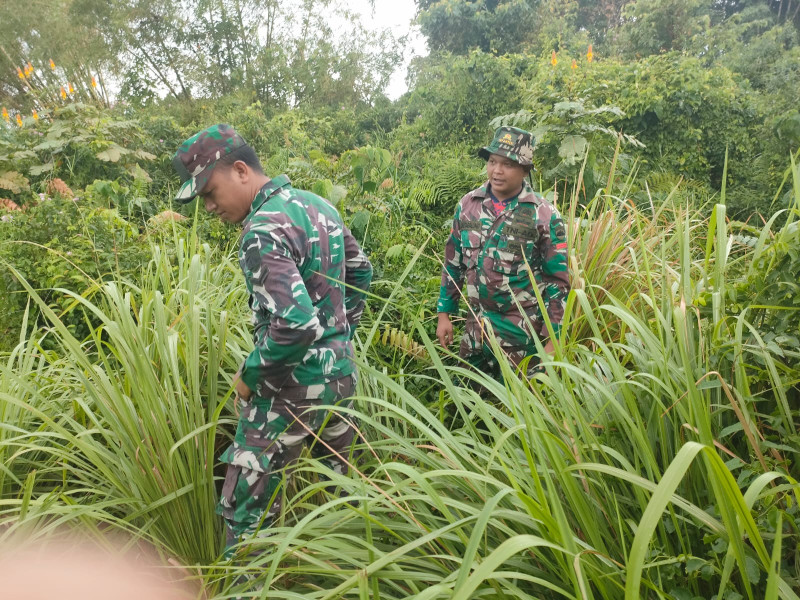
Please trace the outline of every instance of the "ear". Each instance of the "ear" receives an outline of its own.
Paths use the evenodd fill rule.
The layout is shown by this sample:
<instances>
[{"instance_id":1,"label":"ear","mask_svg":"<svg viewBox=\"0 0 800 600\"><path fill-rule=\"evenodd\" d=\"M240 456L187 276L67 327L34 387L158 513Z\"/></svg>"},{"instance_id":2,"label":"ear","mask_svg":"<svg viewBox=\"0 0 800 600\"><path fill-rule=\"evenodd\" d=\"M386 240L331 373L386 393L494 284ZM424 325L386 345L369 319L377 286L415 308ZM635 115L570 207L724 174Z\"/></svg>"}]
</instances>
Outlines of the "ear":
<instances>
[{"instance_id":1,"label":"ear","mask_svg":"<svg viewBox=\"0 0 800 600\"><path fill-rule=\"evenodd\" d=\"M245 162L241 160L236 160L231 166L235 176L238 179L243 183L245 183L249 180L251 172L250 168Z\"/></svg>"}]
</instances>

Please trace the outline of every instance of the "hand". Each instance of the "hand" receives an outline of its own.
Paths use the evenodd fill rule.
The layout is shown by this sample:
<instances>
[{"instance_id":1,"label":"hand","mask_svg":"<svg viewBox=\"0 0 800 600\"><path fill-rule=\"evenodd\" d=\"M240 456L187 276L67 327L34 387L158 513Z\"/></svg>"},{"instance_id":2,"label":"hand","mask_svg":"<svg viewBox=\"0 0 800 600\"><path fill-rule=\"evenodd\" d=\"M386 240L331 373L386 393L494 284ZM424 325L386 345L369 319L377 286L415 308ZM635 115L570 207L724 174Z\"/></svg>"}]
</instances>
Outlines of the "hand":
<instances>
[{"instance_id":1,"label":"hand","mask_svg":"<svg viewBox=\"0 0 800 600\"><path fill-rule=\"evenodd\" d=\"M253 393L251 389L240 379L236 382L236 393L238 397L245 401L249 400Z\"/></svg>"},{"instance_id":2,"label":"hand","mask_svg":"<svg viewBox=\"0 0 800 600\"><path fill-rule=\"evenodd\" d=\"M551 356L555 353L554 346L552 339L548 339L548 340L543 349L545 354Z\"/></svg>"},{"instance_id":3,"label":"hand","mask_svg":"<svg viewBox=\"0 0 800 600\"><path fill-rule=\"evenodd\" d=\"M252 390L241 380L241 370L236 373L234 378L235 386L235 393L236 395L234 403L234 413L237 418L239 417L240 404L242 408L248 401L252 395Z\"/></svg>"},{"instance_id":4,"label":"hand","mask_svg":"<svg viewBox=\"0 0 800 600\"><path fill-rule=\"evenodd\" d=\"M447 347L453 342L453 326L448 313L438 313L438 322L436 334L439 342L443 347Z\"/></svg>"}]
</instances>

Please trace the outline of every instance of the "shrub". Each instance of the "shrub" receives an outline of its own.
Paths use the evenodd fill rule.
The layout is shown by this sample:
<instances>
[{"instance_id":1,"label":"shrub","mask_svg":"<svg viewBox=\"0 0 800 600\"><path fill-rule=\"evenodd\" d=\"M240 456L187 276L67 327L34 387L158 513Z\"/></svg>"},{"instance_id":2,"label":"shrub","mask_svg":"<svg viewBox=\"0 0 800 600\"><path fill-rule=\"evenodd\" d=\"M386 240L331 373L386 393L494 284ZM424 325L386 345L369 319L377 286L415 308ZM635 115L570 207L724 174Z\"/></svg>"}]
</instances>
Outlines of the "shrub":
<instances>
[{"instance_id":1,"label":"shrub","mask_svg":"<svg viewBox=\"0 0 800 600\"><path fill-rule=\"evenodd\" d=\"M17 279L7 267L12 266L36 289L56 312L63 312L74 302L60 290L71 290L90 295L95 292L99 283L110 278L127 278L140 269L148 254L147 248L139 238L139 230L121 217L115 209L87 206L69 198L44 196L42 201L25 212L15 213L12 219L0 224L0 295L5 305L0 317L0 331L5 332L18 332L28 299ZM78 337L87 333L84 317L80 312L75 312L65 319L68 327ZM10 336L3 335L3 343L10 343L17 338L15 333Z\"/></svg>"}]
</instances>

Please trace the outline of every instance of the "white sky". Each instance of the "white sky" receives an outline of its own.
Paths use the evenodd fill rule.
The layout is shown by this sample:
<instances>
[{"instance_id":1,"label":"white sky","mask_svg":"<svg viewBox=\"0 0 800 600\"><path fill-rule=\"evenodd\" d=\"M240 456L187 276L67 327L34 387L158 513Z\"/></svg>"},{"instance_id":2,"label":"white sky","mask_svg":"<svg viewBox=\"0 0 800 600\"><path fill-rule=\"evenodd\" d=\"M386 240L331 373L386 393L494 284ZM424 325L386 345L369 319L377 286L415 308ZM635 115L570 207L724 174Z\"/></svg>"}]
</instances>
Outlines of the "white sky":
<instances>
[{"instance_id":1,"label":"white sky","mask_svg":"<svg viewBox=\"0 0 800 600\"><path fill-rule=\"evenodd\" d=\"M386 91L387 96L394 100L408 90L405 80L408 66L413 57L427 55L428 51L424 39L416 26L412 27L412 21L415 15L416 6L414 0L374 0L374 11L370 6L369 0L345 0L341 3L348 8L361 14L364 26L368 29L373 28L389 28L397 37L411 33L408 43L404 50L404 60L392 76Z\"/></svg>"}]
</instances>

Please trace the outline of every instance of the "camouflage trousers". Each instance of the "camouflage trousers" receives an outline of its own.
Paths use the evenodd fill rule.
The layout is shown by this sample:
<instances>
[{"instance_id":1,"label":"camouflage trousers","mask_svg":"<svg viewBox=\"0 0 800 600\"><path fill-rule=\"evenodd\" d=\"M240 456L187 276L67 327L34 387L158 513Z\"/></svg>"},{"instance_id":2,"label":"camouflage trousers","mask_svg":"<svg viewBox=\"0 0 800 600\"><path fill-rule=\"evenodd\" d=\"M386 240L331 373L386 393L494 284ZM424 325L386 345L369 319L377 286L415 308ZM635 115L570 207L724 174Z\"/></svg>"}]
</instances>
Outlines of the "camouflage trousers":
<instances>
[{"instance_id":1,"label":"camouflage trousers","mask_svg":"<svg viewBox=\"0 0 800 600\"><path fill-rule=\"evenodd\" d=\"M502 382L502 376L496 356L487 338L488 333L482 324L488 322L495 336L501 351L516 368L526 357L533 356L528 364L527 375L532 376L538 364L537 350L532 336L524 320L518 314L505 314L486 311L482 312L468 313L464 328L464 332L459 349L459 356L474 368L485 373Z\"/></svg>"},{"instance_id":2,"label":"camouflage trousers","mask_svg":"<svg viewBox=\"0 0 800 600\"><path fill-rule=\"evenodd\" d=\"M268 534L268 528L282 507L281 485L305 445L309 445L312 456L321 460L336 472L344 474L348 469L346 462L331 451L337 452L346 460L354 437L353 427L335 412L314 408L334 405L351 407L350 398L354 392L356 376L349 376L318 385L285 387L272 400L255 397L240 404L240 416L233 444L224 451L220 460L228 465L217 511L226 521L226 557L230 558L234 546L240 541L249 537Z\"/></svg>"}]
</instances>

